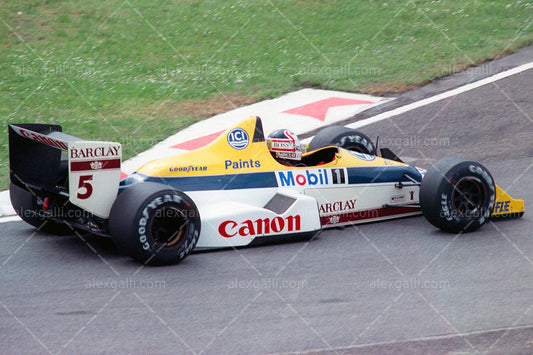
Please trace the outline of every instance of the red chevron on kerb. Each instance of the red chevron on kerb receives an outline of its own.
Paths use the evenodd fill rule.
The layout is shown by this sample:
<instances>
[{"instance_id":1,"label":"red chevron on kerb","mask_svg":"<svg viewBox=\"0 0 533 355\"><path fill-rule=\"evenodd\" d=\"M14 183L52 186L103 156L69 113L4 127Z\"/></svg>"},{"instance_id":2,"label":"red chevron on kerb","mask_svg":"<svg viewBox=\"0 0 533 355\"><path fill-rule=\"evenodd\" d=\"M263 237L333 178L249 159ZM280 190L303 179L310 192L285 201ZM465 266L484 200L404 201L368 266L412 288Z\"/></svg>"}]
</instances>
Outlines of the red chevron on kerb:
<instances>
[{"instance_id":1,"label":"red chevron on kerb","mask_svg":"<svg viewBox=\"0 0 533 355\"><path fill-rule=\"evenodd\" d=\"M221 134L225 132L225 130L223 130L218 132L194 139L180 143L170 147L171 148L181 149L186 150L194 150L202 147L210 143L220 136Z\"/></svg>"},{"instance_id":2,"label":"red chevron on kerb","mask_svg":"<svg viewBox=\"0 0 533 355\"><path fill-rule=\"evenodd\" d=\"M332 97L325 99L321 100L308 104L287 110L282 112L283 113L293 114L316 118L321 121L325 121L325 119L327 112L330 107L343 106L353 105L372 104L376 103L372 101L353 99L349 99L337 97Z\"/></svg>"},{"instance_id":3,"label":"red chevron on kerb","mask_svg":"<svg viewBox=\"0 0 533 355\"><path fill-rule=\"evenodd\" d=\"M372 104L376 103L373 101L341 98L339 97L333 97L324 99L301 106L284 111L281 113L295 114L315 118L324 121L328 110L330 107L354 105ZM203 147L216 139L225 131L225 130L183 142L170 147L171 148L186 150L194 150Z\"/></svg>"}]
</instances>

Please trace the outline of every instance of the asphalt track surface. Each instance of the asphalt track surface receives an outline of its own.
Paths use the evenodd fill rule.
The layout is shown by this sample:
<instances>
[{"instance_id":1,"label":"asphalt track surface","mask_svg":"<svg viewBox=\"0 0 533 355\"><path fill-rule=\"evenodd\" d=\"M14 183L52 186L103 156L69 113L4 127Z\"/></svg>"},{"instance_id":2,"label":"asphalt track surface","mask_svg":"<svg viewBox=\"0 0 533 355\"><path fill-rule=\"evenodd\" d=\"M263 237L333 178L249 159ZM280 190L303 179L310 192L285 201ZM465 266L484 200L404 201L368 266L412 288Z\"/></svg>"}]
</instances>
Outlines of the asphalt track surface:
<instances>
[{"instance_id":1,"label":"asphalt track surface","mask_svg":"<svg viewBox=\"0 0 533 355\"><path fill-rule=\"evenodd\" d=\"M533 354L533 220L529 211L533 196L533 69L497 82L366 127L362 130L413 163L424 167L444 156L459 156L480 161L490 169L498 184L513 196L526 200L526 214L522 219L489 223L473 234L457 235L440 232L420 217L328 230L312 241L193 254L176 267L145 267L119 254L109 240L87 236L55 236L39 232L22 222L1 223L0 254L0 353L290 353L409 354L413 353L452 354L466 353ZM406 95L425 96L439 83Z\"/></svg>"}]
</instances>

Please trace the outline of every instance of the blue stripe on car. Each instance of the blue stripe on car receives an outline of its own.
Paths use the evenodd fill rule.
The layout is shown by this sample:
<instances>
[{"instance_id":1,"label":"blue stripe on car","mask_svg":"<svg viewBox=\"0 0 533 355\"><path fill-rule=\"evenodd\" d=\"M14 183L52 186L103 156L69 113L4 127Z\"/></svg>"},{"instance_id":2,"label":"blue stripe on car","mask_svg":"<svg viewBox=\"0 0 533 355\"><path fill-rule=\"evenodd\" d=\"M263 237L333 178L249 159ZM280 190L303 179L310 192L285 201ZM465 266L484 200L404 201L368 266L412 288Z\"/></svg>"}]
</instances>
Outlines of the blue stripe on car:
<instances>
[{"instance_id":1,"label":"blue stripe on car","mask_svg":"<svg viewBox=\"0 0 533 355\"><path fill-rule=\"evenodd\" d=\"M183 191L225 190L240 189L265 188L278 186L274 172L259 172L257 173L246 173L222 175L202 176L180 177L154 177L146 176L144 181L148 181L161 183L169 185Z\"/></svg>"},{"instance_id":2,"label":"blue stripe on car","mask_svg":"<svg viewBox=\"0 0 533 355\"><path fill-rule=\"evenodd\" d=\"M128 177L121 182L120 191L126 188L130 185L142 181L149 181L168 185L183 191L204 191L225 190L279 187L275 176L277 172L257 172L255 173L245 173L221 175L192 176L170 177L154 177L136 173L142 178L138 180ZM422 176L415 167L410 166L406 167L402 166L383 166L381 167L355 167L347 168L348 181L348 185L375 183L407 182L412 181L404 176L409 176L415 180L421 182ZM302 169L293 169L295 173ZM325 170L331 170L329 167Z\"/></svg>"},{"instance_id":3,"label":"blue stripe on car","mask_svg":"<svg viewBox=\"0 0 533 355\"><path fill-rule=\"evenodd\" d=\"M422 180L422 176L415 167L409 166L406 167L402 166L384 166L380 167L352 167L347 169L348 173L348 184L378 183L395 182L407 182L411 181L403 175L407 175L419 182Z\"/></svg>"}]
</instances>

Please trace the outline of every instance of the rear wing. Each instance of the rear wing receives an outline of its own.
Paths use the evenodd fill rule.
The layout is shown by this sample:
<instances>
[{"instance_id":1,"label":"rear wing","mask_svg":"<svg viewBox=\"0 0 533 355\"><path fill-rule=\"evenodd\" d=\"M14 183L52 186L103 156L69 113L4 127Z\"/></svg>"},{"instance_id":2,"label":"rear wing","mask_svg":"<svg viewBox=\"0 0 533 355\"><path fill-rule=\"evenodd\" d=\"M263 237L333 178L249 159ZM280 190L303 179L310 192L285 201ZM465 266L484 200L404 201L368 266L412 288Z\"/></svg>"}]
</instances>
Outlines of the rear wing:
<instances>
[{"instance_id":1,"label":"rear wing","mask_svg":"<svg viewBox=\"0 0 533 355\"><path fill-rule=\"evenodd\" d=\"M113 142L90 141L63 133L61 126L46 124L9 124L9 144L10 178L12 183L24 188L68 196L71 203L99 217L107 218L111 207L117 195L120 178L121 157L122 153L120 144Z\"/></svg>"}]
</instances>

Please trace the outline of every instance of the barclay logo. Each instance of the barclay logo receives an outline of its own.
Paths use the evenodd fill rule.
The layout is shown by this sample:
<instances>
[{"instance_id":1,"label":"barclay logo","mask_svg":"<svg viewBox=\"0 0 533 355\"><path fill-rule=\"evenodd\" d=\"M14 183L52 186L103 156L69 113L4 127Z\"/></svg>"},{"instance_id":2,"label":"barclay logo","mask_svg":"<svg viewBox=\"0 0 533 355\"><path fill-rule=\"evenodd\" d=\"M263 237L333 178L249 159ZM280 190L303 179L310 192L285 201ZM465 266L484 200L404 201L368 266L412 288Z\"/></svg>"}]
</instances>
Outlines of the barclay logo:
<instances>
[{"instance_id":1,"label":"barclay logo","mask_svg":"<svg viewBox=\"0 0 533 355\"><path fill-rule=\"evenodd\" d=\"M348 210L352 210L355 208L356 200L357 199L349 199L349 200L330 202L324 203L320 205L319 210L321 214L325 214L335 212L343 212Z\"/></svg>"},{"instance_id":2,"label":"barclay logo","mask_svg":"<svg viewBox=\"0 0 533 355\"><path fill-rule=\"evenodd\" d=\"M105 145L107 146L95 147L79 147L70 149L70 159L88 158L95 158L115 156L120 156L120 145Z\"/></svg>"}]
</instances>

